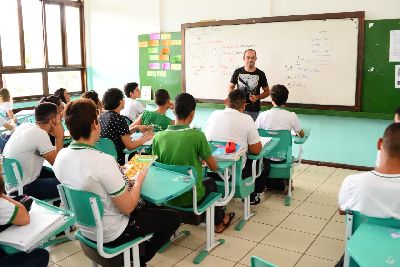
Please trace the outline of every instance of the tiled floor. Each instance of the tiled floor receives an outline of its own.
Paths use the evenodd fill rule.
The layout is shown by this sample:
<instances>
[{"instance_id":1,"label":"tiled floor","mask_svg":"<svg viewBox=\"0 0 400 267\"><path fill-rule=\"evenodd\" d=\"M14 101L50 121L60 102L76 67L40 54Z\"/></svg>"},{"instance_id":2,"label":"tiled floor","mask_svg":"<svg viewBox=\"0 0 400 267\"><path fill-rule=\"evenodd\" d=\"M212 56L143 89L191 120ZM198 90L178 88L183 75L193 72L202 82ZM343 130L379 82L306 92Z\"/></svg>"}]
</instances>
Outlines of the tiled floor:
<instances>
[{"instance_id":1,"label":"tiled floor","mask_svg":"<svg viewBox=\"0 0 400 267\"><path fill-rule=\"evenodd\" d=\"M284 206L283 199L284 195L276 192L269 192L262 195L263 202L252 208L256 213L240 232L234 230L233 226L216 237L225 239L226 243L213 250L199 266L249 266L251 256L256 255L274 263L279 266L314 267L333 266L343 253L344 249L344 236L345 230L344 217L337 214L337 196L341 183L346 176L356 171L317 166L303 165L295 167L293 199L291 206ZM187 225L182 225L180 229L186 229L192 231L190 236L177 241L162 254L157 254L148 265L156 267L171 266L193 266L192 261L199 250L205 245L205 228ZM50 248L50 266L91 266L90 262L84 255L77 241L73 241L54 247ZM233 210L236 214L235 222L244 214L241 200L234 200L228 205L227 210Z\"/></svg>"}]
</instances>

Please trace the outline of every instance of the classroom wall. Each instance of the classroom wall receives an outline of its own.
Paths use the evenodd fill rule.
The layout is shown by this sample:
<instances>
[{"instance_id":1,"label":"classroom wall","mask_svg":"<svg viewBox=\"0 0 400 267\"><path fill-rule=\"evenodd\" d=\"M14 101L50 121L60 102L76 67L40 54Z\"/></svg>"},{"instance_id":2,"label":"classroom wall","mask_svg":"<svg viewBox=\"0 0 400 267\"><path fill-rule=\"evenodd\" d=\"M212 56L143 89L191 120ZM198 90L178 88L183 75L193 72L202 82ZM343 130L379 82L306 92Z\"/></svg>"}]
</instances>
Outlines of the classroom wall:
<instances>
[{"instance_id":1,"label":"classroom wall","mask_svg":"<svg viewBox=\"0 0 400 267\"><path fill-rule=\"evenodd\" d=\"M121 88L126 82L139 80L138 61L139 63L137 36L144 33L155 32L160 31L159 0L142 0L138 1L126 0L84 0L85 18L86 49L88 77L88 89L93 89L97 91L101 94L108 88L113 87L117 87Z\"/></svg>"}]
</instances>

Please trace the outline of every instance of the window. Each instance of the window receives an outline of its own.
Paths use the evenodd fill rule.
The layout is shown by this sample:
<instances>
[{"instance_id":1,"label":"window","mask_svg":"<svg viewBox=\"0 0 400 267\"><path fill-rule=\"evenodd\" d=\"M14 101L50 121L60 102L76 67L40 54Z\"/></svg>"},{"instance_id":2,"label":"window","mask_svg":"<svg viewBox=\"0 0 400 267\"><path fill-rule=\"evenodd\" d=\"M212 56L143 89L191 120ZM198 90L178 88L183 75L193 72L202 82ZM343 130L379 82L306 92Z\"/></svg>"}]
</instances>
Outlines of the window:
<instances>
[{"instance_id":1,"label":"window","mask_svg":"<svg viewBox=\"0 0 400 267\"><path fill-rule=\"evenodd\" d=\"M5 87L10 90L12 97L16 100L40 98L41 96L50 94L60 87L67 88L69 92L83 92L86 88L86 72L84 48L84 35L83 0L0 0L0 88Z\"/></svg>"}]
</instances>

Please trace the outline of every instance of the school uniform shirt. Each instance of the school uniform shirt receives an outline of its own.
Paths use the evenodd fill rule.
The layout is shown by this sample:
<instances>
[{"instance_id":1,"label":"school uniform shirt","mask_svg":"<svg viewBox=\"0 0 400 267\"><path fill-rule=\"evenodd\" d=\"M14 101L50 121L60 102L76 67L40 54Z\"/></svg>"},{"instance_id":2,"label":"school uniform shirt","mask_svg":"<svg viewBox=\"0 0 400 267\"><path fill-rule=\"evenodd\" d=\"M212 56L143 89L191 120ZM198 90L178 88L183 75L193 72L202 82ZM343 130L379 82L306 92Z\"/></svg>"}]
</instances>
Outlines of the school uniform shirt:
<instances>
[{"instance_id":1,"label":"school uniform shirt","mask_svg":"<svg viewBox=\"0 0 400 267\"><path fill-rule=\"evenodd\" d=\"M5 225L13 222L18 212L19 207L5 199L1 198L0 199L0 225Z\"/></svg>"},{"instance_id":2,"label":"school uniform shirt","mask_svg":"<svg viewBox=\"0 0 400 267\"><path fill-rule=\"evenodd\" d=\"M247 153L248 145L252 145L260 142L260 138L256 127L252 118L248 115L231 108L226 108L223 110L217 110L211 113L211 114L207 121L205 129L205 134L208 141L221 141L225 142L232 141L240 145L245 147ZM243 162L246 162L246 154L243 157Z\"/></svg>"},{"instance_id":3,"label":"school uniform shirt","mask_svg":"<svg viewBox=\"0 0 400 267\"><path fill-rule=\"evenodd\" d=\"M8 118L9 119L7 112L8 112L13 109L13 106L11 102L2 102L4 103L0 103L0 113L4 118Z\"/></svg>"},{"instance_id":4,"label":"school uniform shirt","mask_svg":"<svg viewBox=\"0 0 400 267\"><path fill-rule=\"evenodd\" d=\"M113 202L112 197L120 196L126 191L125 181L117 163L113 157L97 150L94 147L82 144L72 143L68 148L64 148L59 151L53 167L56 176L61 183L77 189L94 193L99 196L104 208L104 214L102 219L104 234L104 243L110 242L119 237L128 225L129 217L121 213ZM83 235L92 240L96 241L96 231L95 227L80 227Z\"/></svg>"},{"instance_id":5,"label":"school uniform shirt","mask_svg":"<svg viewBox=\"0 0 400 267\"><path fill-rule=\"evenodd\" d=\"M125 105L123 110L121 110L121 115L127 116L129 118L133 121L139 116L139 114L143 113L145 109L144 105L138 101L139 100L129 98L125 98Z\"/></svg>"},{"instance_id":6,"label":"school uniform shirt","mask_svg":"<svg viewBox=\"0 0 400 267\"><path fill-rule=\"evenodd\" d=\"M245 111L252 112L260 112L260 99L253 103L249 98L251 94L256 95L260 95L260 88L268 86L267 79L265 73L261 70L257 68L254 72L249 72L245 70L245 67L242 67L235 70L231 78L230 82L237 85L237 89L244 91L246 97L246 101L247 105L246 106Z\"/></svg>"},{"instance_id":7,"label":"school uniform shirt","mask_svg":"<svg viewBox=\"0 0 400 267\"><path fill-rule=\"evenodd\" d=\"M159 131L166 130L169 125L171 124L172 120L164 114L161 114L155 111L145 111L142 115L142 124L145 125L154 125L154 129L155 131Z\"/></svg>"},{"instance_id":8,"label":"school uniform shirt","mask_svg":"<svg viewBox=\"0 0 400 267\"><path fill-rule=\"evenodd\" d=\"M368 216L380 218L386 218L393 217L400 220L400 200L399 196L400 188L400 174L384 174L374 171L367 172L353 175L346 177L342 184L339 194L339 208L344 211L348 210L352 210L360 212Z\"/></svg>"},{"instance_id":9,"label":"school uniform shirt","mask_svg":"<svg viewBox=\"0 0 400 267\"><path fill-rule=\"evenodd\" d=\"M117 152L118 160L117 160L120 165L124 165L125 161L125 157L123 151L126 147L122 141L122 136L130 134L129 127L125 117L113 111L106 111L99 116L99 118L101 129L101 137L106 138L112 140L115 146Z\"/></svg>"},{"instance_id":10,"label":"school uniform shirt","mask_svg":"<svg viewBox=\"0 0 400 267\"><path fill-rule=\"evenodd\" d=\"M6 144L3 153L4 157L18 160L22 167L23 173L23 178L22 183L24 186L34 181L39 175L43 166L44 160L43 155L56 149L51 143L48 133L37 125L33 123L23 123L15 128L15 130ZM18 189L15 186L6 185L7 194Z\"/></svg>"},{"instance_id":11,"label":"school uniform shirt","mask_svg":"<svg viewBox=\"0 0 400 267\"><path fill-rule=\"evenodd\" d=\"M172 165L188 165L194 167L198 177L196 186L197 194L197 201L199 201L205 196L205 188L202 183L203 174L202 173L202 165L201 161L211 156L211 150L204 134L200 131L196 129L192 129L187 125L169 125L167 130L156 133L154 137L152 146L153 150L153 154L158 156L157 162ZM192 204L192 191L190 191L168 202L172 205L183 206L187 206Z\"/></svg>"},{"instance_id":12,"label":"school uniform shirt","mask_svg":"<svg viewBox=\"0 0 400 267\"><path fill-rule=\"evenodd\" d=\"M287 130L291 131L292 130L297 133L301 131L300 123L297 116L294 112L290 112L282 108L278 107L272 107L271 109L260 113L255 123L257 128L265 129L270 130Z\"/></svg>"}]
</instances>

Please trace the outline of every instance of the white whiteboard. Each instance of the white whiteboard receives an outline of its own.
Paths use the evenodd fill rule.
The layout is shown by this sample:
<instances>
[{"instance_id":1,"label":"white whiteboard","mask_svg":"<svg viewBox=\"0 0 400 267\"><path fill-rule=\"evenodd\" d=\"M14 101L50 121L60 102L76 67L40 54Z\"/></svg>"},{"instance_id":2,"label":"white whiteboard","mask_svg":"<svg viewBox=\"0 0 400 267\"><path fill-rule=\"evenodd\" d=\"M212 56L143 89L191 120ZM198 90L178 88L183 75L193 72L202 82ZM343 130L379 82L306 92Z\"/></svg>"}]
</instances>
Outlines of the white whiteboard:
<instances>
[{"instance_id":1,"label":"white whiteboard","mask_svg":"<svg viewBox=\"0 0 400 267\"><path fill-rule=\"evenodd\" d=\"M243 58L243 52L249 48L255 49L257 53L256 67L265 71L270 89L275 84L284 84L290 90L288 103L343 106L352 107L356 105L357 73L357 61L359 20L355 18L342 18L340 19L308 20L233 25L197 27L183 27L184 33L184 60L185 90L196 98L203 99L223 100L227 97L229 81L234 70L244 65ZM269 97L264 101L270 101Z\"/></svg>"}]
</instances>

